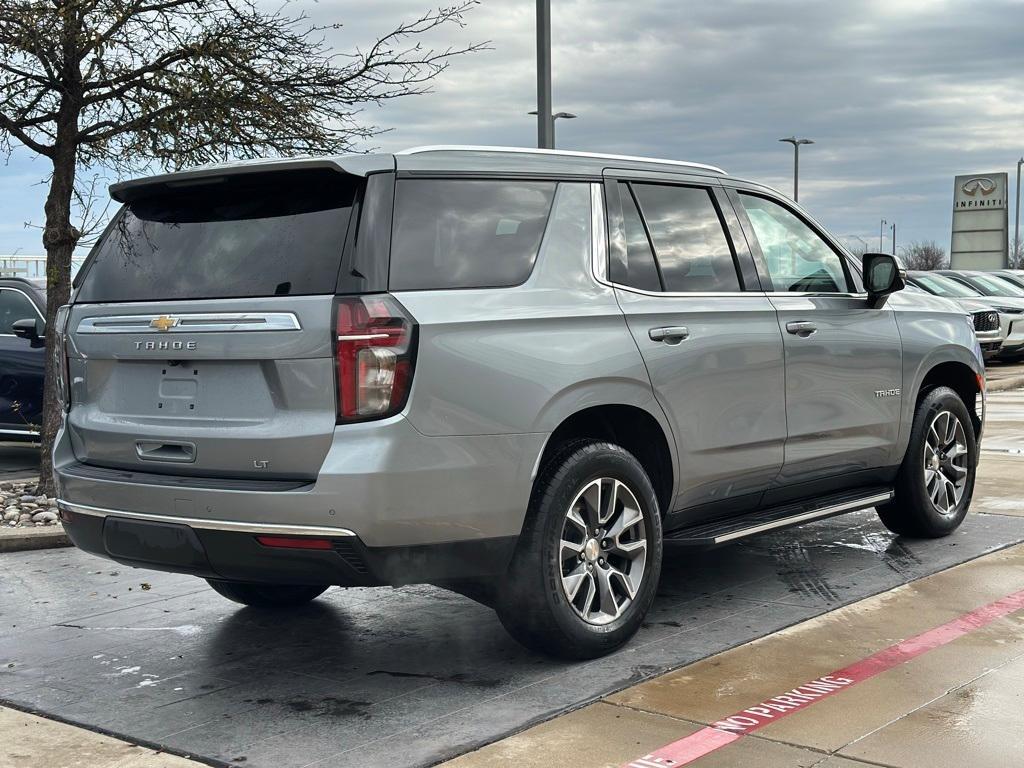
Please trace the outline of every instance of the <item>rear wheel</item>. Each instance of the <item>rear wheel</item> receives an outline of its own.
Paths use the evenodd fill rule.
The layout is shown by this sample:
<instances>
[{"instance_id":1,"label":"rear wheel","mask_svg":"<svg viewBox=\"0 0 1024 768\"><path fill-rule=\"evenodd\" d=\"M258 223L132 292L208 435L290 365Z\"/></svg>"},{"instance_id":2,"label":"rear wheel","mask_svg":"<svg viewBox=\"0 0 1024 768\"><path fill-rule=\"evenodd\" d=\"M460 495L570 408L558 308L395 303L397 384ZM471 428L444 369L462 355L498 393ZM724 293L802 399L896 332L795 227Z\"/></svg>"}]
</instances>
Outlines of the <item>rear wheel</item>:
<instances>
[{"instance_id":1,"label":"rear wheel","mask_svg":"<svg viewBox=\"0 0 1024 768\"><path fill-rule=\"evenodd\" d=\"M657 500L650 480L639 461L619 445L594 441L577 441L564 447L546 464L534 486L528 520L497 604L499 618L512 635L526 646L559 657L582 659L603 655L622 645L637 631L654 598L662 561L662 532Z\"/></svg>"},{"instance_id":2,"label":"rear wheel","mask_svg":"<svg viewBox=\"0 0 1024 768\"><path fill-rule=\"evenodd\" d=\"M284 609L302 606L312 601L327 589L327 585L287 585L241 582L207 579L208 583L218 594L232 601L256 608Z\"/></svg>"},{"instance_id":3,"label":"rear wheel","mask_svg":"<svg viewBox=\"0 0 1024 768\"><path fill-rule=\"evenodd\" d=\"M917 407L906 454L897 477L895 498L877 509L882 522L892 531L903 535L928 538L949 535L961 524L968 510L973 492L977 462L977 447L975 435L967 407L956 392L947 387L937 387L923 396Z\"/></svg>"}]
</instances>

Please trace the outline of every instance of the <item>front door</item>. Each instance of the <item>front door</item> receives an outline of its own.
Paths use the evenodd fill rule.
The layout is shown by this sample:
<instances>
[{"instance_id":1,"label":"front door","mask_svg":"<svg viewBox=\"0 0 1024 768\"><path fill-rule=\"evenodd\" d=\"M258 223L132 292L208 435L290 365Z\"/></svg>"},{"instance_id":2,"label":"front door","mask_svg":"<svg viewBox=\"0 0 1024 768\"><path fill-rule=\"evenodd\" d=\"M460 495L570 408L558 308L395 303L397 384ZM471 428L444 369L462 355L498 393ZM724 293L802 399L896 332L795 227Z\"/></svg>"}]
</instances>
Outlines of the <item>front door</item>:
<instances>
[{"instance_id":1,"label":"front door","mask_svg":"<svg viewBox=\"0 0 1024 768\"><path fill-rule=\"evenodd\" d=\"M902 348L893 310L886 307L871 308L842 255L795 210L775 199L740 191L737 197L756 243L750 243L770 284L769 297L776 310L785 348L788 434L779 485L790 485L841 476L853 479L898 462L894 452L898 437L902 396Z\"/></svg>"},{"instance_id":2,"label":"front door","mask_svg":"<svg viewBox=\"0 0 1024 768\"><path fill-rule=\"evenodd\" d=\"M3 434L38 431L41 417L45 355L43 347L13 335L13 324L19 320L36 319L41 332L42 328L41 315L29 297L22 291L12 288L0 288L0 441Z\"/></svg>"},{"instance_id":3,"label":"front door","mask_svg":"<svg viewBox=\"0 0 1024 768\"><path fill-rule=\"evenodd\" d=\"M671 422L678 451L678 493L673 510L680 511L670 522L676 525L704 517L741 511L756 505L782 466L785 428L783 345L774 307L760 289L746 245L735 248L723 223L723 216L736 220L721 189L710 186L620 180L607 183L611 255L609 274L629 328L643 356L658 399Z\"/></svg>"}]
</instances>

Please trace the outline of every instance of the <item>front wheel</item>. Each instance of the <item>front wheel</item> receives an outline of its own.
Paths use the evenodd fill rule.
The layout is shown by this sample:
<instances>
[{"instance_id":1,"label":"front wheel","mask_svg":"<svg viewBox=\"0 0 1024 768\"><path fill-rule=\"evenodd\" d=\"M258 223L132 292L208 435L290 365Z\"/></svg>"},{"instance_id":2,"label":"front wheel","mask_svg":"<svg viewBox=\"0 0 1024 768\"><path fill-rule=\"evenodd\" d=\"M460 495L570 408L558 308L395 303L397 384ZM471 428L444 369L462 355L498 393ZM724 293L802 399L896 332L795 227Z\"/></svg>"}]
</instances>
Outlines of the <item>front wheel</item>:
<instances>
[{"instance_id":1,"label":"front wheel","mask_svg":"<svg viewBox=\"0 0 1024 768\"><path fill-rule=\"evenodd\" d=\"M208 579L208 583L218 594L232 601L256 608L273 609L295 608L309 603L329 588L325 585L286 585L242 582Z\"/></svg>"},{"instance_id":2,"label":"front wheel","mask_svg":"<svg viewBox=\"0 0 1024 768\"><path fill-rule=\"evenodd\" d=\"M655 596L662 560L662 532L657 500L651 482L639 461L619 445L594 441L578 441L564 447L545 465L535 484L526 525L496 607L502 623L515 638L532 649L563 658L584 659L604 655L625 643L637 631Z\"/></svg>"},{"instance_id":3,"label":"front wheel","mask_svg":"<svg viewBox=\"0 0 1024 768\"><path fill-rule=\"evenodd\" d=\"M894 500L876 508L880 517L888 529L900 535L927 538L941 537L952 533L962 522L967 513L973 493L978 456L976 438L967 407L956 392L947 387L937 387L926 394L917 406L907 451L897 477Z\"/></svg>"}]
</instances>

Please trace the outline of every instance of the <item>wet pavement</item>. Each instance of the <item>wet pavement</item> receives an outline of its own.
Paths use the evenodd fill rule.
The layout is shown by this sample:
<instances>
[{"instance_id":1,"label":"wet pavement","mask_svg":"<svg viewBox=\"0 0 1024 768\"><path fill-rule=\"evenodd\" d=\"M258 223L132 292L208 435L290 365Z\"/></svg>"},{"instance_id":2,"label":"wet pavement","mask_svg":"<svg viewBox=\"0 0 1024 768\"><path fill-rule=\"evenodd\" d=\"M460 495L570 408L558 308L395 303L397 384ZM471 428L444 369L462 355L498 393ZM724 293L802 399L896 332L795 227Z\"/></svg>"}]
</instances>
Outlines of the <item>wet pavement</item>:
<instances>
[{"instance_id":1,"label":"wet pavement","mask_svg":"<svg viewBox=\"0 0 1024 768\"><path fill-rule=\"evenodd\" d=\"M869 510L711 551L670 550L658 597L645 627L626 648L606 658L583 664L559 663L529 653L510 640L491 611L457 595L430 587L332 590L305 611L267 616L226 602L197 579L124 567L72 550L4 554L4 577L0 591L0 700L217 762L249 766L424 766L463 753L647 679L855 601L1024 540L1024 518L1001 514L973 514L957 534L942 540L913 541L894 538Z\"/></svg>"},{"instance_id":2,"label":"wet pavement","mask_svg":"<svg viewBox=\"0 0 1024 768\"><path fill-rule=\"evenodd\" d=\"M1021 765L1024 741L1019 715L1024 681L1024 549L1018 545L836 611L617 693L603 700L452 761L449 768L479 768L496 765L542 768L558 765L654 768L653 757L675 748L676 766L786 768L866 768L1005 767ZM894 646L913 656L860 679L836 677L836 670L853 670L865 657L884 661ZM851 680L849 686L827 697L796 700L786 692L808 691L808 680ZM748 713L761 718L762 728L721 740L722 718L751 722L732 713ZM1002 604L1007 608L989 613L988 607ZM960 635L946 629L959 624Z\"/></svg>"},{"instance_id":3,"label":"wet pavement","mask_svg":"<svg viewBox=\"0 0 1024 768\"><path fill-rule=\"evenodd\" d=\"M25 480L35 478L38 474L40 456L38 446L24 443L0 442L0 481L19 480Z\"/></svg>"}]
</instances>

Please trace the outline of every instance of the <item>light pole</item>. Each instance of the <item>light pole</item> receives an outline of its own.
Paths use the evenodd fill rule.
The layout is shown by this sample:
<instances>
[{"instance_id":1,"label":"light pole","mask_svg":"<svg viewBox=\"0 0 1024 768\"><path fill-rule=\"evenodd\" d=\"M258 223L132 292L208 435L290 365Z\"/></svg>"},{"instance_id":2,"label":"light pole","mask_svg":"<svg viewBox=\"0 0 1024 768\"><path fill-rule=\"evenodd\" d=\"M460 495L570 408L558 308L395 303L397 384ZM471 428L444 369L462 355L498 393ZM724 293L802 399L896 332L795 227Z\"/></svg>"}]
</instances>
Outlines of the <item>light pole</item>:
<instances>
[{"instance_id":1,"label":"light pole","mask_svg":"<svg viewBox=\"0 0 1024 768\"><path fill-rule=\"evenodd\" d=\"M538 121L538 149L554 149L554 119L551 113L551 23L550 0L537 0L536 5L537 67L537 108L536 112Z\"/></svg>"},{"instance_id":2,"label":"light pole","mask_svg":"<svg viewBox=\"0 0 1024 768\"><path fill-rule=\"evenodd\" d=\"M794 148L794 168L793 197L794 201L798 203L798 188L799 166L799 146L816 143L812 140L808 139L799 139L794 136L791 137L779 139L780 142L791 143Z\"/></svg>"},{"instance_id":3,"label":"light pole","mask_svg":"<svg viewBox=\"0 0 1024 768\"><path fill-rule=\"evenodd\" d=\"M550 146L546 148L553 149L555 148L555 134L554 121L558 119L575 119L579 116L575 114L562 111L551 115L551 122ZM532 111L527 114L533 115L537 115L538 111Z\"/></svg>"},{"instance_id":4,"label":"light pole","mask_svg":"<svg viewBox=\"0 0 1024 768\"><path fill-rule=\"evenodd\" d=\"M896 256L896 224L894 221L891 225L892 233L892 255Z\"/></svg>"},{"instance_id":5,"label":"light pole","mask_svg":"<svg viewBox=\"0 0 1024 768\"><path fill-rule=\"evenodd\" d=\"M883 218L880 223L879 246L879 253L883 252L883 246L884 230L888 222Z\"/></svg>"},{"instance_id":6,"label":"light pole","mask_svg":"<svg viewBox=\"0 0 1024 768\"><path fill-rule=\"evenodd\" d=\"M1015 229L1013 257L1016 259L1020 248L1020 201L1021 179L1021 168L1024 163L1024 155L1017 161L1016 188L1015 211Z\"/></svg>"}]
</instances>

